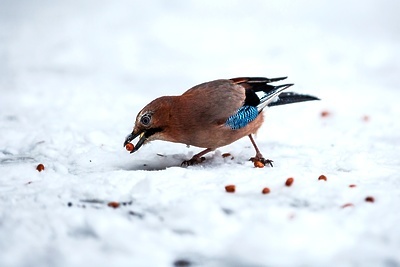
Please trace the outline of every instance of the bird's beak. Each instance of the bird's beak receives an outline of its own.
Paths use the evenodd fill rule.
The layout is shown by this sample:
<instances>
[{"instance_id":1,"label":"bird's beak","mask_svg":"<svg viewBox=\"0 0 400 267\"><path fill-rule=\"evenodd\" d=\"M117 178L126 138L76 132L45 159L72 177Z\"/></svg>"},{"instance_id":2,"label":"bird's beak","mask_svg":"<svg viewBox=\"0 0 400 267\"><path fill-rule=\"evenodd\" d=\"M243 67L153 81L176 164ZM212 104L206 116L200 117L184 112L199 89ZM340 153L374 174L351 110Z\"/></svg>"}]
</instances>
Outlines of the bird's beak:
<instances>
[{"instance_id":1,"label":"bird's beak","mask_svg":"<svg viewBox=\"0 0 400 267\"><path fill-rule=\"evenodd\" d=\"M139 136L140 138L136 145L135 145L133 150L129 153L132 153L138 150L143 144L147 139L146 132L144 131L136 133L133 132L130 134L125 138L124 147L131 141L135 139L135 138Z\"/></svg>"}]
</instances>

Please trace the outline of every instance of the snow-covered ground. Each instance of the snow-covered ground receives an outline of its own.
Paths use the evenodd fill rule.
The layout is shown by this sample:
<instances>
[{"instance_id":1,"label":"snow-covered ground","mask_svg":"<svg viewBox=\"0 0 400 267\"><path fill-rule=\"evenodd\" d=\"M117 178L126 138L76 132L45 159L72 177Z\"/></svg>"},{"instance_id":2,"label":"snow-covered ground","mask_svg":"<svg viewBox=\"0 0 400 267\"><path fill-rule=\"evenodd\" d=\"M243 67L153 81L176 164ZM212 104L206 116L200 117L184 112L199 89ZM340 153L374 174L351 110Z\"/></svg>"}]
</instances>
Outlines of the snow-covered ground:
<instances>
[{"instance_id":1,"label":"snow-covered ground","mask_svg":"<svg viewBox=\"0 0 400 267\"><path fill-rule=\"evenodd\" d=\"M105 1L21 1L1 0L0 8L0 266L346 266L400 266L400 107L399 103L400 41L400 1L288 1ZM178 164L199 152L199 148L163 142L154 142L129 155L122 145L125 137L132 129L136 113L152 99L162 95L179 94L196 84L214 79L241 76L278 77L288 75L288 82L295 83L293 91L319 96L322 101L270 108L256 140L264 155L274 160L274 167L257 169L247 160L255 154L247 137L209 154L203 165L181 168ZM225 185L236 184L236 193L225 193ZM284 186L287 177L295 178L292 187ZM112 200L122 205L115 209L108 206ZM268 195L260 194L264 186L272 189ZM36 166L44 163L45 171L37 172ZM327 181L317 180L321 174L326 175ZM374 197L374 202L364 201L367 196ZM231 153L232 157L223 158L222 153ZM329 112L329 116L321 117L323 111Z\"/></svg>"}]
</instances>

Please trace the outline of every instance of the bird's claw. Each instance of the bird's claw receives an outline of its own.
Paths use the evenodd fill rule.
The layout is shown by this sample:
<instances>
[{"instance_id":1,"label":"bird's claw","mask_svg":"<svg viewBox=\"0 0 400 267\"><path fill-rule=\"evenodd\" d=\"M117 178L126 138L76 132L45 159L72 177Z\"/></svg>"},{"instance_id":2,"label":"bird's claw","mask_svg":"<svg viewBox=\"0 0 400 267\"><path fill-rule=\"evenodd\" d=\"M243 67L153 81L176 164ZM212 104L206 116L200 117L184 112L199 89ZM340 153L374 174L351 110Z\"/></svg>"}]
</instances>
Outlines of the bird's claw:
<instances>
[{"instance_id":1,"label":"bird's claw","mask_svg":"<svg viewBox=\"0 0 400 267\"><path fill-rule=\"evenodd\" d=\"M186 160L181 163L182 168L183 167L186 167L194 165L201 163L205 160L205 157L194 157L189 160Z\"/></svg>"},{"instance_id":2,"label":"bird's claw","mask_svg":"<svg viewBox=\"0 0 400 267\"><path fill-rule=\"evenodd\" d=\"M250 162L251 161L253 162L258 161L264 164L265 165L270 165L268 166L273 167L273 160L267 159L266 159L263 157L256 157L258 156L250 158Z\"/></svg>"}]
</instances>

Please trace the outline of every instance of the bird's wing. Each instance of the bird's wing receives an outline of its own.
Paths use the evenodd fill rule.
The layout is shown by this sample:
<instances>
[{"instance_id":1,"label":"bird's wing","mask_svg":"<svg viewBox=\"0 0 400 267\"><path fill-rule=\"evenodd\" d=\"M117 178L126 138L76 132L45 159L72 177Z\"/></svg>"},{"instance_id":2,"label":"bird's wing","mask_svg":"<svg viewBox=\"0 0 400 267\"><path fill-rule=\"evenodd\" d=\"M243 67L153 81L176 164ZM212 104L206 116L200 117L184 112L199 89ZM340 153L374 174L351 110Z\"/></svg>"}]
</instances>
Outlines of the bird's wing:
<instances>
[{"instance_id":1,"label":"bird's wing","mask_svg":"<svg viewBox=\"0 0 400 267\"><path fill-rule=\"evenodd\" d=\"M274 82L286 79L287 77L270 78L260 77L239 77L230 79L232 81L237 84L239 84L243 86L247 89L248 88L257 88L257 87L265 85L265 84Z\"/></svg>"},{"instance_id":2,"label":"bird's wing","mask_svg":"<svg viewBox=\"0 0 400 267\"><path fill-rule=\"evenodd\" d=\"M257 110L260 112L270 103L274 101L276 96L280 94L284 90L293 85L294 84L272 85L268 83L284 80L288 77L269 78L257 77L240 77L231 79L234 83L240 85L246 89L246 96L244 106L250 106L257 107Z\"/></svg>"},{"instance_id":3,"label":"bird's wing","mask_svg":"<svg viewBox=\"0 0 400 267\"><path fill-rule=\"evenodd\" d=\"M242 107L239 108L236 113L232 114L226 121L226 125L235 130L240 129L244 127L257 118L259 114L269 103L273 102L277 95L278 95L284 90L293 84L287 84L275 86L268 83L270 83L286 79L288 77L271 78L251 77L240 77L231 79L232 82L239 85L245 89L245 100Z\"/></svg>"}]
</instances>

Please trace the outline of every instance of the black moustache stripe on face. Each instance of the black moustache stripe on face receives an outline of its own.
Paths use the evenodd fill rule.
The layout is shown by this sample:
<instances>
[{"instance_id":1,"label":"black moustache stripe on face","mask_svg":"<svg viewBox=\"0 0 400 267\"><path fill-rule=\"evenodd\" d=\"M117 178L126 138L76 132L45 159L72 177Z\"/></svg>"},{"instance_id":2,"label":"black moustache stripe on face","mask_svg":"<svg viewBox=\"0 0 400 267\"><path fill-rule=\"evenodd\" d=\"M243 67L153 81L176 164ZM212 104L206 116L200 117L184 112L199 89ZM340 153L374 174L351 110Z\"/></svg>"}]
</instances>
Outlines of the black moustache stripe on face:
<instances>
[{"instance_id":1,"label":"black moustache stripe on face","mask_svg":"<svg viewBox=\"0 0 400 267\"><path fill-rule=\"evenodd\" d=\"M151 128L143 132L143 136L141 136L141 137L134 148L131 152L132 153L136 152L145 142L148 138L158 132L161 132L163 129L159 127L157 128Z\"/></svg>"},{"instance_id":2,"label":"black moustache stripe on face","mask_svg":"<svg viewBox=\"0 0 400 267\"><path fill-rule=\"evenodd\" d=\"M159 127L155 127L157 128L151 128L145 131L144 135L147 139L148 138L153 135L159 132L162 132L163 130L163 128Z\"/></svg>"}]
</instances>

